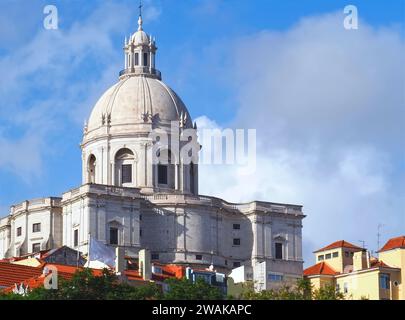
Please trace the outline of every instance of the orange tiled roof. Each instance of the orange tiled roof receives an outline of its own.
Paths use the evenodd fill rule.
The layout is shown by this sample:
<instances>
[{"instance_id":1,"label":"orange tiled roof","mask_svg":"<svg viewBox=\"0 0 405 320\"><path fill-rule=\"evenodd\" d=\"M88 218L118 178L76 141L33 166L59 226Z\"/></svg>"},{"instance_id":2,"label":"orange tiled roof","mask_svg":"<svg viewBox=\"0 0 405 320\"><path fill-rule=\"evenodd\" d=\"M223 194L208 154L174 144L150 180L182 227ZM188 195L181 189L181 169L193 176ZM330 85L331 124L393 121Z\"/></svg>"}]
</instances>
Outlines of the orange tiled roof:
<instances>
[{"instance_id":1,"label":"orange tiled roof","mask_svg":"<svg viewBox=\"0 0 405 320\"><path fill-rule=\"evenodd\" d=\"M42 274L42 268L33 267L14 264L12 264L5 262L0 262L0 287L5 287L14 286L15 283L19 284L30 278L37 277Z\"/></svg>"},{"instance_id":2,"label":"orange tiled roof","mask_svg":"<svg viewBox=\"0 0 405 320\"><path fill-rule=\"evenodd\" d=\"M340 240L340 241L333 242L333 243L314 252L315 253L328 250L339 248L347 248L359 250L364 250L363 248L359 247L348 242L344 240Z\"/></svg>"},{"instance_id":3,"label":"orange tiled roof","mask_svg":"<svg viewBox=\"0 0 405 320\"><path fill-rule=\"evenodd\" d=\"M381 252L399 248L405 248L405 236L401 236L399 237L393 238L387 241L387 243L378 251Z\"/></svg>"},{"instance_id":4,"label":"orange tiled roof","mask_svg":"<svg viewBox=\"0 0 405 320\"><path fill-rule=\"evenodd\" d=\"M321 262L319 263L314 265L304 270L304 276L321 275L335 275L340 274L337 272L325 262Z\"/></svg>"}]
</instances>

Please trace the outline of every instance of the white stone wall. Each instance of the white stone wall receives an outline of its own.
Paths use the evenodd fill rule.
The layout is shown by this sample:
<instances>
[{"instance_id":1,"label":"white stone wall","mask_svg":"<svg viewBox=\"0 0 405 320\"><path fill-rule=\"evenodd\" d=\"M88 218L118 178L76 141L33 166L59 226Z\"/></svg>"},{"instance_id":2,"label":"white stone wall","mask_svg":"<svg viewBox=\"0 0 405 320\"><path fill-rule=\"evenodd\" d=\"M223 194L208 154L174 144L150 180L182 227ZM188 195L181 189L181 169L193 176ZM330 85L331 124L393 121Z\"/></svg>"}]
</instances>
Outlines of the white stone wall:
<instances>
[{"instance_id":1,"label":"white stone wall","mask_svg":"<svg viewBox=\"0 0 405 320\"><path fill-rule=\"evenodd\" d=\"M109 233L110 227L118 228L119 232L119 245L128 248L128 253L136 254L140 248L139 231L139 205L140 199L133 198L138 192L134 189L127 189L93 185L85 185L80 188L64 194L63 199L63 227L64 233L63 240L63 244L68 246L74 248L74 230L78 229L79 235L78 239L79 244L77 248L85 254L88 252L88 241L90 236L106 244L110 244Z\"/></svg>"},{"instance_id":2,"label":"white stone wall","mask_svg":"<svg viewBox=\"0 0 405 320\"><path fill-rule=\"evenodd\" d=\"M62 224L60 198L44 198L30 201L26 201L20 204L11 207L11 212L7 222L7 226L0 227L0 238L3 238L1 245L1 255L15 256L32 253L33 244L40 243L40 250L44 250L61 246L62 242ZM33 232L33 224L40 224L40 232ZM17 228L21 228L21 235L17 237ZM10 249L7 253L6 246Z\"/></svg>"},{"instance_id":3,"label":"white stone wall","mask_svg":"<svg viewBox=\"0 0 405 320\"><path fill-rule=\"evenodd\" d=\"M102 139L87 143L83 146L82 161L83 172L82 177L83 185L90 182L88 171L89 169L89 160L92 154L96 157L95 182L97 184L123 186L120 182L119 174L121 161L117 161L116 156L119 151L123 149L130 149L134 155L134 159L132 163L132 183L125 184L124 187L143 188L150 191L175 190L187 193L192 192L189 166L179 163L173 167L173 173L169 175L169 180L167 186L158 184L157 177L157 166L152 163L152 144L150 138L143 137L135 138L131 136L126 137ZM195 165L194 172L194 193L198 194L198 165Z\"/></svg>"},{"instance_id":4,"label":"white stone wall","mask_svg":"<svg viewBox=\"0 0 405 320\"><path fill-rule=\"evenodd\" d=\"M0 219L0 260L5 258L10 245L11 236L10 229L9 220L7 216L6 218Z\"/></svg>"}]
</instances>

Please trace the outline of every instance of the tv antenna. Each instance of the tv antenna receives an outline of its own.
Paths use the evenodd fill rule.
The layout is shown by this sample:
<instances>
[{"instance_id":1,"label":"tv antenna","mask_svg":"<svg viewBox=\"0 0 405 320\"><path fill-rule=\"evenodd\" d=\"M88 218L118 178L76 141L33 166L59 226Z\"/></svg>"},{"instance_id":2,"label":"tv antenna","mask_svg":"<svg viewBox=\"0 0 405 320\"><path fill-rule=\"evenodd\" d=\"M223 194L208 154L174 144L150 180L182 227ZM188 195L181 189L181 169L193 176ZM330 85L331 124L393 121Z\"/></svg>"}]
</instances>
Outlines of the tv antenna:
<instances>
[{"instance_id":1,"label":"tv antenna","mask_svg":"<svg viewBox=\"0 0 405 320\"><path fill-rule=\"evenodd\" d=\"M379 222L377 229L377 252L380 248L380 243L381 233L380 231L381 229L384 225L380 223Z\"/></svg>"}]
</instances>

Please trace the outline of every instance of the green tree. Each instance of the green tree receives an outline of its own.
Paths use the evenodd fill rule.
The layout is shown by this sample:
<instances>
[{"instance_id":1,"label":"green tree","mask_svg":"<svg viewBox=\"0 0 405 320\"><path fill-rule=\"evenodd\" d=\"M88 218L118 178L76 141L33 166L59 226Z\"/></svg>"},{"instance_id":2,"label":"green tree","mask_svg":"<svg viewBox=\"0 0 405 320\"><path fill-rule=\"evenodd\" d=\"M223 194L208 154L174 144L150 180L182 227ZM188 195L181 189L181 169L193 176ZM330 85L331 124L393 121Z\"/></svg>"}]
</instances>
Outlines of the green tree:
<instances>
[{"instance_id":1,"label":"green tree","mask_svg":"<svg viewBox=\"0 0 405 320\"><path fill-rule=\"evenodd\" d=\"M168 291L164 295L164 299L171 300L215 300L224 299L223 295L219 288L212 286L204 281L202 278L198 278L195 283L185 278L181 279L168 279L164 282L168 285Z\"/></svg>"}]
</instances>

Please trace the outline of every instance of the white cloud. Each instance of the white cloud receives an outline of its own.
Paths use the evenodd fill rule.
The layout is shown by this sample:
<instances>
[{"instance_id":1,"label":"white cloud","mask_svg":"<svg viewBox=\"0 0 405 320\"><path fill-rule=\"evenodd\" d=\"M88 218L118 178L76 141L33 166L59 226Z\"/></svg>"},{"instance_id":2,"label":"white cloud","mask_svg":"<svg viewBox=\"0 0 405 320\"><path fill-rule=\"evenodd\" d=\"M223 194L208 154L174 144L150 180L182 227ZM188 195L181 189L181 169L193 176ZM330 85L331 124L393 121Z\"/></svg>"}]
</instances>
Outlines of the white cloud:
<instances>
[{"instance_id":1,"label":"white cloud","mask_svg":"<svg viewBox=\"0 0 405 320\"><path fill-rule=\"evenodd\" d=\"M200 192L220 196L232 201L248 201L256 199L268 201L303 204L307 217L304 221L305 257L308 263L314 262L311 251L335 240L344 239L358 244L358 240L365 240L370 248L375 250L377 226L380 221L386 225L383 239L405 233L404 197L405 187L404 181L405 175L398 164L405 161L403 131L405 120L405 41L395 29L375 29L362 22L359 31L346 31L342 26L343 16L338 14L307 18L286 32L276 33L265 31L255 35L249 35L229 46L230 62L223 72L237 93L237 116L232 126L238 128L256 128L258 141L257 173L243 176L239 170L229 166L201 166ZM214 125L208 119L200 119L199 127Z\"/></svg>"},{"instance_id":2,"label":"white cloud","mask_svg":"<svg viewBox=\"0 0 405 320\"><path fill-rule=\"evenodd\" d=\"M119 62L123 62L122 55L112 43L112 36L130 27L133 16L127 7L110 3L103 3L89 16L72 24L70 28L63 28L51 31L39 28L26 43L8 54L0 56L0 94L2 98L0 110L0 170L11 171L28 182L41 175L44 155L49 151L55 133L72 124L80 128L90 109L101 93L118 78ZM7 131L12 123L13 132ZM98 66L94 72L90 66ZM113 66L110 61L118 61Z\"/></svg>"}]
</instances>

